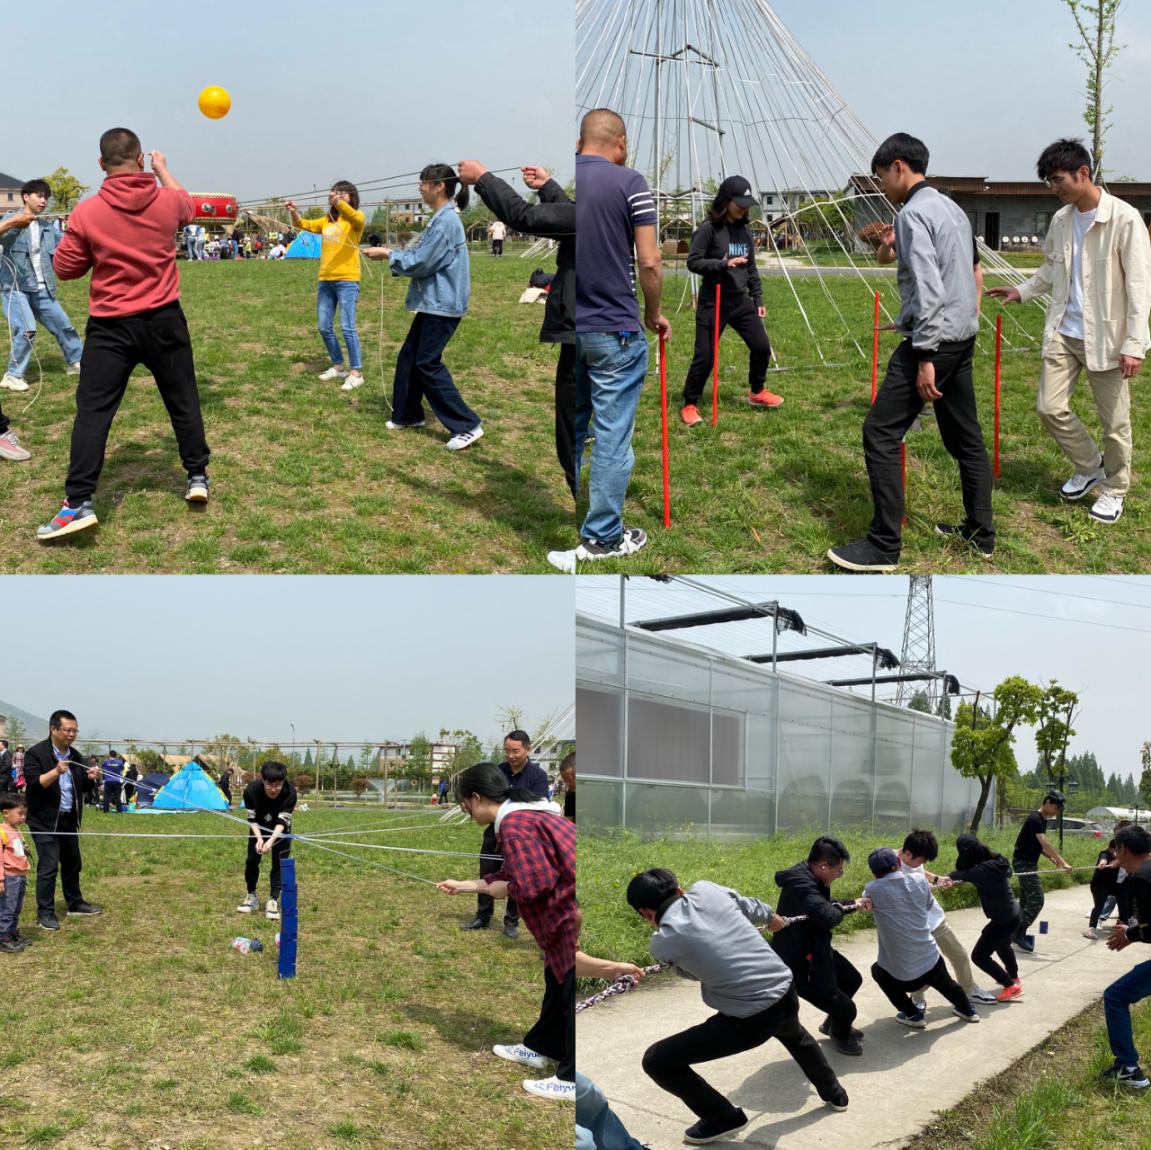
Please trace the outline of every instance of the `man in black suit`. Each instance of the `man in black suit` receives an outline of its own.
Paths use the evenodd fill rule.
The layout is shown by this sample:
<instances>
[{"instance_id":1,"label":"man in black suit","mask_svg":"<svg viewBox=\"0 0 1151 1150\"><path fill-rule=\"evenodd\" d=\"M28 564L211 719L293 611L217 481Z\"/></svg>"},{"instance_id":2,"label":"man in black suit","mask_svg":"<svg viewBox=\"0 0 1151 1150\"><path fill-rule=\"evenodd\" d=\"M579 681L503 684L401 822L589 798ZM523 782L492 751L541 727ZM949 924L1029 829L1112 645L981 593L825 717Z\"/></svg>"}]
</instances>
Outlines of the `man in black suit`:
<instances>
[{"instance_id":1,"label":"man in black suit","mask_svg":"<svg viewBox=\"0 0 1151 1150\"><path fill-rule=\"evenodd\" d=\"M57 710L50 716L50 738L34 745L26 752L24 770L26 780L27 820L37 851L36 895L38 924L48 931L60 930L55 907L55 889L58 870L69 915L91 916L101 914L101 908L85 900L81 892L79 877L82 867L79 833L85 793L95 793L96 780L100 777L100 766L86 768L83 758L72 746L78 733L77 718L69 711Z\"/></svg>"}]
</instances>

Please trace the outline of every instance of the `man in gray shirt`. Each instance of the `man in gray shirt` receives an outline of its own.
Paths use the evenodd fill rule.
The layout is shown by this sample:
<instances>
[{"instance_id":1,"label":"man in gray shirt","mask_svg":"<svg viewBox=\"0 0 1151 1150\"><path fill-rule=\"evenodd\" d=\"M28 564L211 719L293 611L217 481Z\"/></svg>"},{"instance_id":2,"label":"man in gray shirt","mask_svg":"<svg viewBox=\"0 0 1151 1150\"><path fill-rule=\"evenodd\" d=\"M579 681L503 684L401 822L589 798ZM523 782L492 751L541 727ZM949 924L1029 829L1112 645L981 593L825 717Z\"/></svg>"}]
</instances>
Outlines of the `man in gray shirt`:
<instances>
[{"instance_id":1,"label":"man in gray shirt","mask_svg":"<svg viewBox=\"0 0 1151 1150\"><path fill-rule=\"evenodd\" d=\"M678 1097L700 1119L684 1132L687 1143L700 1144L731 1136L748 1124L747 1116L692 1069L692 1065L752 1049L775 1037L784 1045L827 1104L840 1111L847 1109L848 1098L814 1038L802 1026L791 972L755 927L759 924L778 931L787 924L764 903L711 882L699 881L685 893L673 871L656 867L634 877L628 887L627 902L655 929L650 946L654 958L674 965L680 975L700 982L703 1001L718 1012L705 1022L655 1043L644 1054L643 1069L660 1087Z\"/></svg>"},{"instance_id":2,"label":"man in gray shirt","mask_svg":"<svg viewBox=\"0 0 1151 1150\"><path fill-rule=\"evenodd\" d=\"M890 359L882 385L863 425L863 443L874 508L866 538L831 548L826 555L835 566L862 573L895 571L900 555L904 500L899 446L926 403L932 403L944 446L958 463L965 516L962 524L937 523L936 533L968 543L985 559L994 553L995 534L992 521L991 471L977 414L972 375L972 358L979 320L977 288L972 273L973 240L967 217L953 202L925 183L929 151L921 141L900 132L882 143L872 161L872 171L891 203L901 206L894 232L901 306L896 327L905 337Z\"/></svg>"},{"instance_id":3,"label":"man in gray shirt","mask_svg":"<svg viewBox=\"0 0 1151 1150\"><path fill-rule=\"evenodd\" d=\"M957 1016L969 1022L980 1021L965 992L950 976L930 929L929 918L933 897L923 875L902 871L899 857L892 848L878 848L869 855L868 863L874 877L865 887L863 893L875 917L879 940L878 958L871 971L874 979L897 1010L896 1021L911 1028L925 1028L925 1017L907 994L927 985L940 992L952 1005Z\"/></svg>"}]
</instances>

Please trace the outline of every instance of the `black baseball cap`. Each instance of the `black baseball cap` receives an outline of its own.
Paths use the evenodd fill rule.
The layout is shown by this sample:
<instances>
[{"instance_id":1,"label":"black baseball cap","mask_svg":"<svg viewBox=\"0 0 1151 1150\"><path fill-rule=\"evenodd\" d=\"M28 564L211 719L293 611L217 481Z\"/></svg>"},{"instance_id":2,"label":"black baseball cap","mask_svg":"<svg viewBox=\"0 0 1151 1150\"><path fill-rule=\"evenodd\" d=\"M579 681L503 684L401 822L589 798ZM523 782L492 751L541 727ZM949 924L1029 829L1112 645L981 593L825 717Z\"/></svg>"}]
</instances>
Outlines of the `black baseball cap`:
<instances>
[{"instance_id":1,"label":"black baseball cap","mask_svg":"<svg viewBox=\"0 0 1151 1150\"><path fill-rule=\"evenodd\" d=\"M885 847L872 850L868 857L868 865L874 876L881 877L892 871L899 869L900 865L896 852L892 848Z\"/></svg>"},{"instance_id":2,"label":"black baseball cap","mask_svg":"<svg viewBox=\"0 0 1151 1150\"><path fill-rule=\"evenodd\" d=\"M734 176L726 178L718 189L719 196L744 208L750 208L757 202L748 180L741 176Z\"/></svg>"}]
</instances>

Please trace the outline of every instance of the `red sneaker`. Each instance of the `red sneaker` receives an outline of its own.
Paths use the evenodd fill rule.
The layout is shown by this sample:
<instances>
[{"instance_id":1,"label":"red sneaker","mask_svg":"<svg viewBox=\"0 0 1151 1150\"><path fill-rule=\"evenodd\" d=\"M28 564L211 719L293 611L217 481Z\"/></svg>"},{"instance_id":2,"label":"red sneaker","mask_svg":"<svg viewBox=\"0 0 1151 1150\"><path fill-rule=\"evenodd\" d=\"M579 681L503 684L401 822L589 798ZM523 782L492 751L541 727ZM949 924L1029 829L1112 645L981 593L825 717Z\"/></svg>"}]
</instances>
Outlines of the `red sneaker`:
<instances>
[{"instance_id":1,"label":"red sneaker","mask_svg":"<svg viewBox=\"0 0 1151 1150\"><path fill-rule=\"evenodd\" d=\"M754 405L771 408L780 407L784 402L784 398L766 389L758 393L750 393L749 398L749 402Z\"/></svg>"},{"instance_id":2,"label":"red sneaker","mask_svg":"<svg viewBox=\"0 0 1151 1150\"><path fill-rule=\"evenodd\" d=\"M702 423L702 417L696 405L685 405L680 412L680 418L685 425L690 427Z\"/></svg>"},{"instance_id":3,"label":"red sneaker","mask_svg":"<svg viewBox=\"0 0 1151 1150\"><path fill-rule=\"evenodd\" d=\"M1006 1002L1014 999L1019 998L1023 995L1023 989L1019 983L1015 982L1010 986L1003 989L996 997L996 1001L1001 1002Z\"/></svg>"}]
</instances>

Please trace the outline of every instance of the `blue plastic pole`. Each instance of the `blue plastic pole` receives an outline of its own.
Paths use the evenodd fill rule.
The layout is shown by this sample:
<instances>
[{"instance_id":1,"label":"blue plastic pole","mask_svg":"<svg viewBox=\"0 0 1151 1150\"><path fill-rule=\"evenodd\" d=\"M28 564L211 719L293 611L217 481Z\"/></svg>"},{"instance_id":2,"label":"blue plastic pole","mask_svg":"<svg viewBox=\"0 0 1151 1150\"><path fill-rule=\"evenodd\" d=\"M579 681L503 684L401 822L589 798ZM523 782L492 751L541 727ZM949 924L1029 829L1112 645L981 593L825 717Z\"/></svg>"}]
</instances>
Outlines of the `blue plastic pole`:
<instances>
[{"instance_id":1,"label":"blue plastic pole","mask_svg":"<svg viewBox=\"0 0 1151 1150\"><path fill-rule=\"evenodd\" d=\"M280 947L278 961L278 978L283 979L295 978L296 973L298 918L298 909L295 859L288 857L281 860L281 915Z\"/></svg>"}]
</instances>

